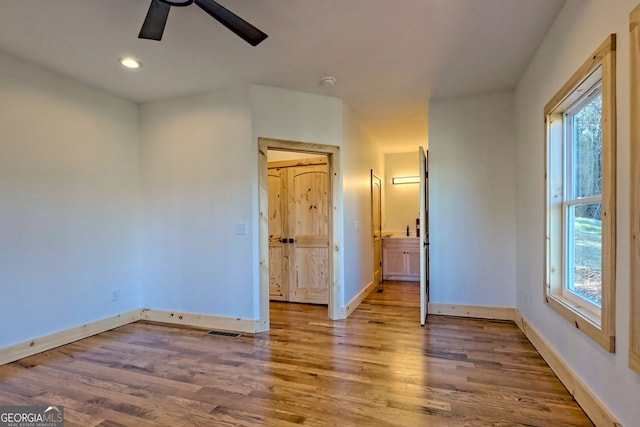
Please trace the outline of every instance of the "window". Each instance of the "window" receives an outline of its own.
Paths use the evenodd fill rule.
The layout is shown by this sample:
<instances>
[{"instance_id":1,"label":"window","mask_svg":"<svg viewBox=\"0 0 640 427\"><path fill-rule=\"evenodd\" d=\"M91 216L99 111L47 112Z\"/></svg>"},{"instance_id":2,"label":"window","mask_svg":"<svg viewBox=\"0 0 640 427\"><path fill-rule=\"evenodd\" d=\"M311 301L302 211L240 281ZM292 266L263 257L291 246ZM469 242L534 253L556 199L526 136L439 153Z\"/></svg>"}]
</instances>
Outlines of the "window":
<instances>
[{"instance_id":1,"label":"window","mask_svg":"<svg viewBox=\"0 0 640 427\"><path fill-rule=\"evenodd\" d=\"M601 220L602 198L602 99L599 81L595 88L589 88L586 95L581 98L564 113L565 138L564 173L563 191L564 195L562 214L565 240L563 249L565 265L562 292L563 296L577 304L583 304L585 308L594 313L599 313L601 308L602 230Z\"/></svg>"},{"instance_id":2,"label":"window","mask_svg":"<svg viewBox=\"0 0 640 427\"><path fill-rule=\"evenodd\" d=\"M563 87L545 107L546 138L545 145L546 169L546 211L545 302L564 317L609 351L614 351L615 319L615 35L611 35Z\"/></svg>"},{"instance_id":3,"label":"window","mask_svg":"<svg viewBox=\"0 0 640 427\"><path fill-rule=\"evenodd\" d=\"M640 113L640 4L631 13L630 17L631 75L631 183L631 195L630 199L631 211L631 237L630 260L631 279L630 336L629 365L636 373L640 374L640 122L636 119Z\"/></svg>"}]
</instances>

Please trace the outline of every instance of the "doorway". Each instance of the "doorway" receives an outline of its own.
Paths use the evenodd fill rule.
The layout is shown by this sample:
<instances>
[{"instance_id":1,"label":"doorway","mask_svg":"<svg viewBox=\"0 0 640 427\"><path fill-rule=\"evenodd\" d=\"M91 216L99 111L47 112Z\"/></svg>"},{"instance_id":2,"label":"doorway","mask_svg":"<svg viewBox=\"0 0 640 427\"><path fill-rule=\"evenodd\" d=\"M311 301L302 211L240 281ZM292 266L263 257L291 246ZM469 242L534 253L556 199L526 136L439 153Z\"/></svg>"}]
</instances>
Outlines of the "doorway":
<instances>
[{"instance_id":1,"label":"doorway","mask_svg":"<svg viewBox=\"0 0 640 427\"><path fill-rule=\"evenodd\" d=\"M329 184L327 156L319 156L309 157L311 154L268 150L268 175L269 197L268 215L269 221L269 245L270 299L278 301L319 304L327 305L328 299L330 266L329 259Z\"/></svg>"},{"instance_id":2,"label":"doorway","mask_svg":"<svg viewBox=\"0 0 640 427\"><path fill-rule=\"evenodd\" d=\"M419 318L421 325L425 324L428 313L429 301L429 205L428 152L422 146L415 151L385 154L385 210L383 238L383 279L394 279L407 281L419 286L420 309Z\"/></svg>"},{"instance_id":3,"label":"doorway","mask_svg":"<svg viewBox=\"0 0 640 427\"><path fill-rule=\"evenodd\" d=\"M339 304L343 289L343 284L340 278L342 251L341 245L337 244L342 239L342 230L340 224L342 213L342 204L340 188L340 152L339 147L319 144L263 138L258 138L259 182L259 249L260 271L259 275L260 289L259 309L260 315L260 329L264 331L269 330L270 324L269 305L270 307L269 284L270 280L269 267L269 205L268 150L291 151L301 153L326 155L327 161L330 191L329 204L330 208L329 221L329 270L328 317L334 321L345 317L341 313Z\"/></svg>"}]
</instances>

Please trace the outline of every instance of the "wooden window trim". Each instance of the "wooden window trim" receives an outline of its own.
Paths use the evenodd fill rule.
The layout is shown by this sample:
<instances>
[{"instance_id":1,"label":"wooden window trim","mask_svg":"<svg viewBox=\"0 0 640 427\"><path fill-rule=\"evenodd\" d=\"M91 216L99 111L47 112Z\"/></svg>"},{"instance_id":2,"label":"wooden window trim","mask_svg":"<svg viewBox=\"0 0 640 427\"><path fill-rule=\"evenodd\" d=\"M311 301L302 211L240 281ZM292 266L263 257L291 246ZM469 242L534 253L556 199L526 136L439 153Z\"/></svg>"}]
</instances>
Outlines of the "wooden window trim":
<instances>
[{"instance_id":1,"label":"wooden window trim","mask_svg":"<svg viewBox=\"0 0 640 427\"><path fill-rule=\"evenodd\" d=\"M616 37L614 33L608 37L579 69L571 77L546 105L544 109L545 125L545 210L545 218L548 218L549 189L548 184L548 147L550 116L593 71L601 66L602 78L602 112L603 116L602 131L602 163L603 167L602 188L602 306L600 318L594 315L565 299L560 298L553 292L549 271L549 247L550 237L548 220L545 228L544 261L545 278L544 283L544 299L545 303L609 352L615 352L615 264L616 208L615 203L616 183Z\"/></svg>"},{"instance_id":2,"label":"wooden window trim","mask_svg":"<svg viewBox=\"0 0 640 427\"><path fill-rule=\"evenodd\" d=\"M630 310L630 334L629 367L640 375L640 123L636 119L640 113L640 4L630 13L630 88L631 148L631 164L630 172L631 176L630 191L631 227L630 268L630 288L631 293Z\"/></svg>"}]
</instances>

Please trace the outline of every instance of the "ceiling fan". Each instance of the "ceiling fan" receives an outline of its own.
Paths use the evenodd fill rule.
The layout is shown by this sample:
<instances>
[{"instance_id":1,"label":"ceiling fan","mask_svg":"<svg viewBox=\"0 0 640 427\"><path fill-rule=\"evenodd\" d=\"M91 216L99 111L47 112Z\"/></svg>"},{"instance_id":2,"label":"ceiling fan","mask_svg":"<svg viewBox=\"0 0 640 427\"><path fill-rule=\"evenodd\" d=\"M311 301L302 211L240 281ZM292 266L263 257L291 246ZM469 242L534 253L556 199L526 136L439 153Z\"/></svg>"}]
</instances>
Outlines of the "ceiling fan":
<instances>
[{"instance_id":1,"label":"ceiling fan","mask_svg":"<svg viewBox=\"0 0 640 427\"><path fill-rule=\"evenodd\" d=\"M257 45L269 36L213 0L152 0L144 22L138 37L142 39L161 40L171 6L183 7L188 6L195 2L202 9L237 35L253 46Z\"/></svg>"}]
</instances>

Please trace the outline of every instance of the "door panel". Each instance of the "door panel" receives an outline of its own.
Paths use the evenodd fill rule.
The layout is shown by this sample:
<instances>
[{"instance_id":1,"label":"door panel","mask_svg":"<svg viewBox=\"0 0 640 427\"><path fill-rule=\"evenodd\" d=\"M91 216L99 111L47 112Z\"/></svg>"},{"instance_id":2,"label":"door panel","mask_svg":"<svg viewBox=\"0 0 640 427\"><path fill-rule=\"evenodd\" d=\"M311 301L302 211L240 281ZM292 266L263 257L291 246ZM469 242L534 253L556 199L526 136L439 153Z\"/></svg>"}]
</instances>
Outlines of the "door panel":
<instances>
[{"instance_id":1,"label":"door panel","mask_svg":"<svg viewBox=\"0 0 640 427\"><path fill-rule=\"evenodd\" d=\"M284 188L284 176L285 170L280 168L268 170L269 214L269 228L270 240L277 237L277 239L282 238L283 224L283 214L287 212L283 212Z\"/></svg>"},{"instance_id":2,"label":"door panel","mask_svg":"<svg viewBox=\"0 0 640 427\"><path fill-rule=\"evenodd\" d=\"M290 273L289 300L295 302L318 303L324 304L328 303L328 294L329 286L327 273L329 269L329 208L328 185L328 171L327 164L288 168L288 188L289 216L288 220L289 236L293 236L294 242L291 246L294 267Z\"/></svg>"},{"instance_id":3,"label":"door panel","mask_svg":"<svg viewBox=\"0 0 640 427\"><path fill-rule=\"evenodd\" d=\"M327 275L328 265L327 248L323 245L319 247L313 247L295 248L294 282L290 288L289 300L295 302L299 302L323 304L327 304L329 279Z\"/></svg>"},{"instance_id":4,"label":"door panel","mask_svg":"<svg viewBox=\"0 0 640 427\"><path fill-rule=\"evenodd\" d=\"M374 286L380 283L382 276L382 239L379 237L374 237L374 243L373 247L374 255Z\"/></svg>"},{"instance_id":5,"label":"door panel","mask_svg":"<svg viewBox=\"0 0 640 427\"><path fill-rule=\"evenodd\" d=\"M311 166L289 168L289 184L288 188L290 200L292 207L293 218L289 221L292 234L296 235L317 236L328 237L328 195L327 188L328 181L326 165L315 165Z\"/></svg>"},{"instance_id":6,"label":"door panel","mask_svg":"<svg viewBox=\"0 0 640 427\"><path fill-rule=\"evenodd\" d=\"M268 169L269 213L269 291L270 299L277 300L286 300L288 293L288 248L280 241L284 237L283 232L286 217L285 198L286 170L281 168Z\"/></svg>"},{"instance_id":7,"label":"door panel","mask_svg":"<svg viewBox=\"0 0 640 427\"><path fill-rule=\"evenodd\" d=\"M269 291L270 299L275 300L286 300L287 291L285 288L286 283L285 278L287 274L285 267L287 264L288 257L284 256L284 249L281 244L280 246L269 246Z\"/></svg>"}]
</instances>

